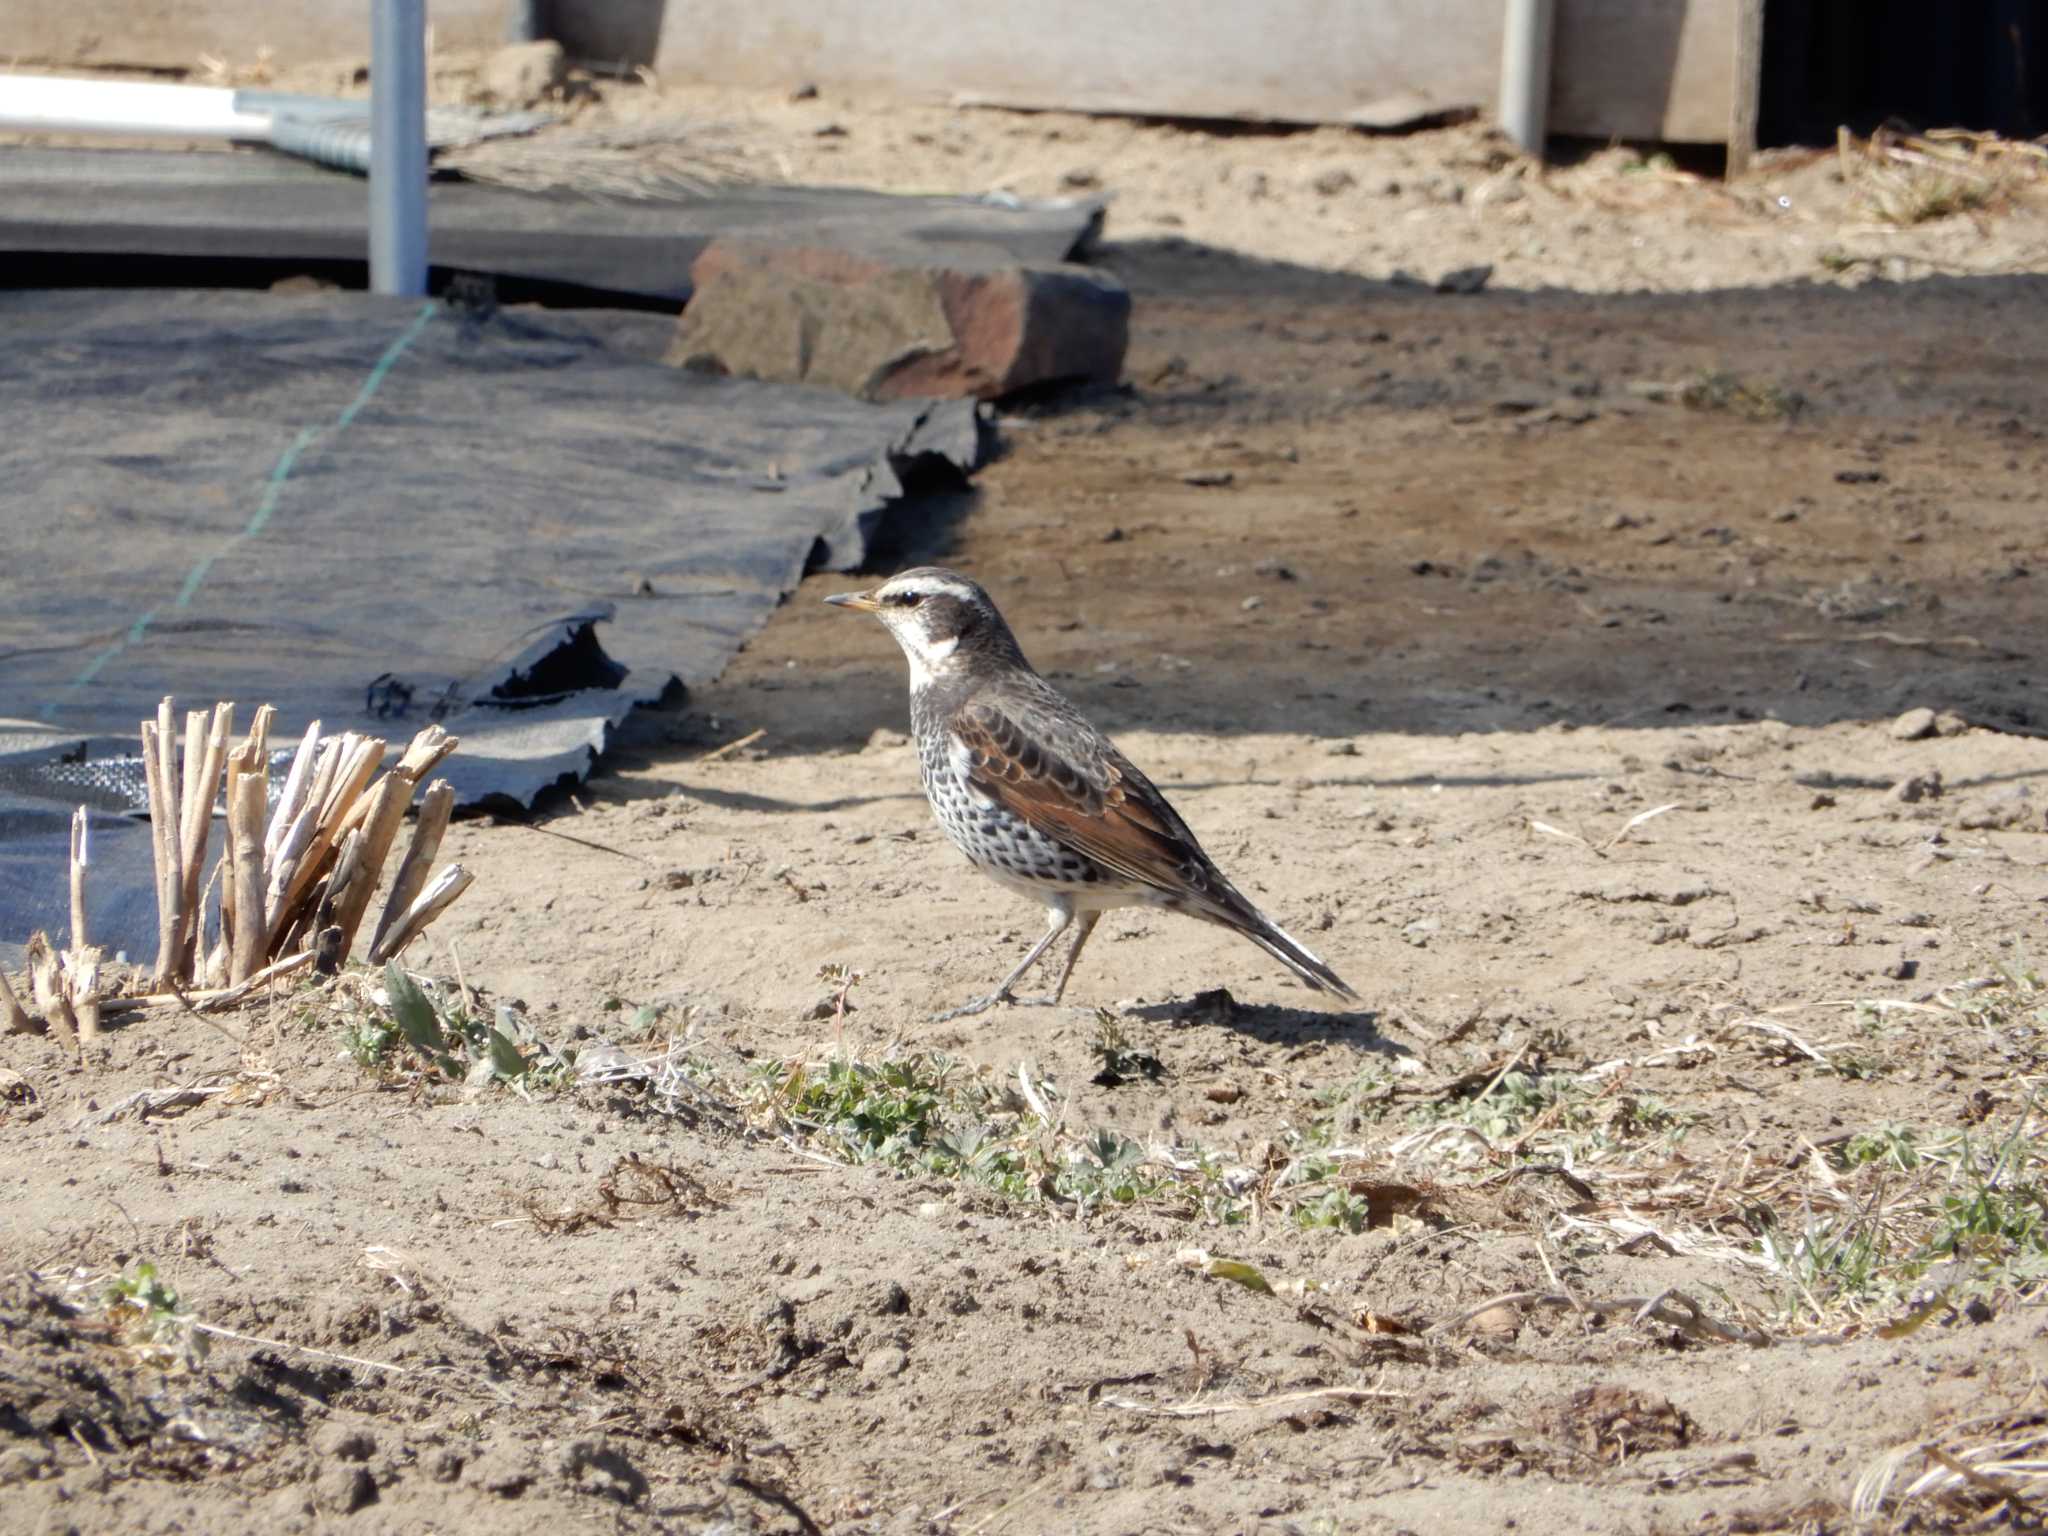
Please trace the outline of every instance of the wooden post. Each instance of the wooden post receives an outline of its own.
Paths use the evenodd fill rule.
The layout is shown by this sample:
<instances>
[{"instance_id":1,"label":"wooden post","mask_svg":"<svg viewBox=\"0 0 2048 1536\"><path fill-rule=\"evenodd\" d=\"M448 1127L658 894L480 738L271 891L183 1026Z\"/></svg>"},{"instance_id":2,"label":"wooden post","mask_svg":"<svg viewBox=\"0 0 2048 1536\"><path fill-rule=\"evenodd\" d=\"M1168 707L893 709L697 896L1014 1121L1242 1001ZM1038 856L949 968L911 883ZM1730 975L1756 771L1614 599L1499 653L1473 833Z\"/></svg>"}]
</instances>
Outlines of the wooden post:
<instances>
[{"instance_id":1,"label":"wooden post","mask_svg":"<svg viewBox=\"0 0 2048 1536\"><path fill-rule=\"evenodd\" d=\"M1761 103L1764 18L1764 0L1736 0L1735 53L1732 75L1730 117L1724 175L1731 180L1746 172L1756 152Z\"/></svg>"}]
</instances>

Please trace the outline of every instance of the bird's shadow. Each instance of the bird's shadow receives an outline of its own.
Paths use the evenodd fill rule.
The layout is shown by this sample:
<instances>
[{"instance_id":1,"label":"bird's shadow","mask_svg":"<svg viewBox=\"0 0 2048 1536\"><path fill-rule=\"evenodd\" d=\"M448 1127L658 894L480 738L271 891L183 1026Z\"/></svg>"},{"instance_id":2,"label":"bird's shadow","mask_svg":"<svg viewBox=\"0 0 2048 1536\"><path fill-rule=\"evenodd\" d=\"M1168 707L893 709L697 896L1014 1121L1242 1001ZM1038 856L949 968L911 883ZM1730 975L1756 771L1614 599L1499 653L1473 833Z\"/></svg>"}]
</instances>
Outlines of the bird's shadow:
<instances>
[{"instance_id":1,"label":"bird's shadow","mask_svg":"<svg viewBox=\"0 0 2048 1536\"><path fill-rule=\"evenodd\" d=\"M1195 994L1192 998L1140 1005L1124 1010L1130 1016L1155 1023L1186 1025L1213 1025L1237 1030L1273 1045L1298 1045L1313 1041L1341 1043L1390 1058L1413 1057L1412 1049L1383 1035L1379 1028L1380 1012L1370 1009L1339 1012L1239 1002L1223 987Z\"/></svg>"}]
</instances>

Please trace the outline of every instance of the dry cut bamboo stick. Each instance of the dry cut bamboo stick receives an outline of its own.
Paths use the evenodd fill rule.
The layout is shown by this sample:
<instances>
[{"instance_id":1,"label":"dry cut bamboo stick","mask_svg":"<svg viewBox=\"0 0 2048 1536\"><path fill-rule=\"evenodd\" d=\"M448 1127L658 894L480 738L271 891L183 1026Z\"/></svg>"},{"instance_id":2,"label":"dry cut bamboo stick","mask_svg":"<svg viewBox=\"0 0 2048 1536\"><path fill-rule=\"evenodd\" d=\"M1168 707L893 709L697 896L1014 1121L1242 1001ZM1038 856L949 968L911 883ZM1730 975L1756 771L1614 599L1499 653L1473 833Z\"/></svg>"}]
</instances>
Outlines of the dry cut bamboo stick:
<instances>
[{"instance_id":1,"label":"dry cut bamboo stick","mask_svg":"<svg viewBox=\"0 0 2048 1536\"><path fill-rule=\"evenodd\" d=\"M41 1026L23 1008L4 971L0 969L0 1016L5 1022L5 1033L40 1033Z\"/></svg>"},{"instance_id":2,"label":"dry cut bamboo stick","mask_svg":"<svg viewBox=\"0 0 2048 1536\"><path fill-rule=\"evenodd\" d=\"M39 930L28 939L27 951L33 993L38 1008L50 1028L69 1037L75 1045L78 1037L77 1025L63 986L61 958L43 931Z\"/></svg>"},{"instance_id":3,"label":"dry cut bamboo stick","mask_svg":"<svg viewBox=\"0 0 2048 1536\"><path fill-rule=\"evenodd\" d=\"M473 883L475 877L460 865L449 865L444 868L414 901L392 930L381 939L371 953L372 962L380 962L400 953L415 939Z\"/></svg>"},{"instance_id":4,"label":"dry cut bamboo stick","mask_svg":"<svg viewBox=\"0 0 2048 1536\"><path fill-rule=\"evenodd\" d=\"M90 841L88 811L83 805L76 809L71 825L70 846L70 875L71 949L81 952L89 943L86 903L87 872L90 864Z\"/></svg>"},{"instance_id":5,"label":"dry cut bamboo stick","mask_svg":"<svg viewBox=\"0 0 2048 1536\"><path fill-rule=\"evenodd\" d=\"M318 878L333 866L328 856L349 829L345 821L383 757L387 744L383 739L359 737L351 734L342 737L343 760L334 772L333 783L320 807L308 845L295 868L271 925L270 948L274 953L289 927L308 904L310 891ZM339 888L330 881L330 892Z\"/></svg>"},{"instance_id":6,"label":"dry cut bamboo stick","mask_svg":"<svg viewBox=\"0 0 2048 1536\"><path fill-rule=\"evenodd\" d=\"M60 959L60 979L74 1018L81 1052L98 1038L100 1018L99 971L103 951L89 943L86 895L90 852L88 811L81 805L76 811L71 825L70 866L71 947Z\"/></svg>"},{"instance_id":7,"label":"dry cut bamboo stick","mask_svg":"<svg viewBox=\"0 0 2048 1536\"><path fill-rule=\"evenodd\" d=\"M101 1011L99 972L103 951L97 945L80 951L69 951L62 959L62 982L81 1054L98 1039Z\"/></svg>"},{"instance_id":8,"label":"dry cut bamboo stick","mask_svg":"<svg viewBox=\"0 0 2048 1536\"><path fill-rule=\"evenodd\" d=\"M393 933L395 924L404 916L426 882L450 820L455 799L453 787L443 779L430 784L423 795L410 844L399 868L373 936L368 959L377 964L390 957L386 939Z\"/></svg>"},{"instance_id":9,"label":"dry cut bamboo stick","mask_svg":"<svg viewBox=\"0 0 2048 1536\"><path fill-rule=\"evenodd\" d=\"M231 1006L262 986L292 974L308 965L313 959L312 952L303 950L270 963L237 986L199 989L181 993L154 993L131 995L106 1000L103 1007L108 1013L128 1012L161 1004L181 1002L202 1013L216 1011Z\"/></svg>"},{"instance_id":10,"label":"dry cut bamboo stick","mask_svg":"<svg viewBox=\"0 0 2048 1536\"><path fill-rule=\"evenodd\" d=\"M335 895L335 925L341 927L344 959L351 950L397 833L411 800L414 782L395 770L385 775L366 798L370 806L361 826L353 875L346 885L331 887Z\"/></svg>"},{"instance_id":11,"label":"dry cut bamboo stick","mask_svg":"<svg viewBox=\"0 0 2048 1536\"><path fill-rule=\"evenodd\" d=\"M269 928L265 918L263 879L263 850L267 783L261 772L243 772L235 776L229 808L228 838L233 919L229 942L229 984L240 985L262 969L268 954Z\"/></svg>"},{"instance_id":12,"label":"dry cut bamboo stick","mask_svg":"<svg viewBox=\"0 0 2048 1536\"><path fill-rule=\"evenodd\" d=\"M181 968L188 981L194 972L197 955L204 942L204 904L201 887L214 804L221 782L222 771L233 726L234 704L223 702L208 711L189 712L184 747L184 793L180 810L180 861L187 928Z\"/></svg>"},{"instance_id":13,"label":"dry cut bamboo stick","mask_svg":"<svg viewBox=\"0 0 2048 1536\"><path fill-rule=\"evenodd\" d=\"M162 728L170 713L170 699L161 704L158 721L141 723L142 746L154 853L159 917L159 945L155 976L160 987L176 979L174 964L177 952L175 884L179 881L179 859Z\"/></svg>"},{"instance_id":14,"label":"dry cut bamboo stick","mask_svg":"<svg viewBox=\"0 0 2048 1536\"><path fill-rule=\"evenodd\" d=\"M266 858L274 860L285 836L305 803L320 745L321 721L315 720L309 726L294 756L266 832L265 844Z\"/></svg>"}]
</instances>

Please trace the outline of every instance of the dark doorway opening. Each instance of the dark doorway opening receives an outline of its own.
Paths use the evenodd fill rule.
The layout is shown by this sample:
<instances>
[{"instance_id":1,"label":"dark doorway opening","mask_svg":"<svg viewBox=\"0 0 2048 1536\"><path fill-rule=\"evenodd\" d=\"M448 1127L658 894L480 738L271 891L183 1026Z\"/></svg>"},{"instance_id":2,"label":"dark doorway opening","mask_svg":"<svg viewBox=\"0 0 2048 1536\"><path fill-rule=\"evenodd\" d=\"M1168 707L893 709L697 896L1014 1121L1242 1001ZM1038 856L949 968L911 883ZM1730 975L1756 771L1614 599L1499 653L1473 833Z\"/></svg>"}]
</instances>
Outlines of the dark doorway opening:
<instances>
[{"instance_id":1,"label":"dark doorway opening","mask_svg":"<svg viewBox=\"0 0 2048 1536\"><path fill-rule=\"evenodd\" d=\"M1766 4L1758 139L1761 147L1830 144L1843 124L1861 136L1889 122L1917 129L1954 126L2027 139L2048 131L2048 7L2037 0L1771 0Z\"/></svg>"}]
</instances>

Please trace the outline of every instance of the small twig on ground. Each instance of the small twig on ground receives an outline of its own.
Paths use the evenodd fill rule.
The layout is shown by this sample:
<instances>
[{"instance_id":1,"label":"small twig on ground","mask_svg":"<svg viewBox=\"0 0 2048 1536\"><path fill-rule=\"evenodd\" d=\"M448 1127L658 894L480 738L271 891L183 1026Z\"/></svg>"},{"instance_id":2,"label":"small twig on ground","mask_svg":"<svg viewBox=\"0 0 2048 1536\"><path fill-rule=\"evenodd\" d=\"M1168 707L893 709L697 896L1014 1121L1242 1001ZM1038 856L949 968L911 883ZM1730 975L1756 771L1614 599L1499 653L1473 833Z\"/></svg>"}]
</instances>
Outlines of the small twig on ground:
<instances>
[{"instance_id":1,"label":"small twig on ground","mask_svg":"<svg viewBox=\"0 0 2048 1536\"><path fill-rule=\"evenodd\" d=\"M1129 1398L1104 1394L1095 1399L1102 1405L1153 1416L1177 1418L1199 1418L1321 1400L1336 1400L1359 1404L1373 1400L1405 1400L1410 1394L1394 1390L1341 1387L1326 1387L1283 1392L1253 1399L1218 1399L1167 1404L1152 1404Z\"/></svg>"},{"instance_id":2,"label":"small twig on ground","mask_svg":"<svg viewBox=\"0 0 2048 1536\"><path fill-rule=\"evenodd\" d=\"M1776 1037L1822 1066L1833 1070L1833 1064L1827 1056L1785 1027L1759 1017L1732 1020L1733 1025L1749 1028Z\"/></svg>"},{"instance_id":3,"label":"small twig on ground","mask_svg":"<svg viewBox=\"0 0 2048 1536\"><path fill-rule=\"evenodd\" d=\"M1661 815L1680 808L1679 803L1674 802L1658 806L1635 815L1602 845L1602 849L1610 849L1627 839L1630 833L1639 826Z\"/></svg>"},{"instance_id":4,"label":"small twig on ground","mask_svg":"<svg viewBox=\"0 0 2048 1536\"><path fill-rule=\"evenodd\" d=\"M1929 1459L1982 1492L2005 1503L2015 1515L2028 1520L2038 1518L2038 1512L2034 1504L2009 1482L1971 1465L1950 1454L1930 1442L1921 1448Z\"/></svg>"},{"instance_id":5,"label":"small twig on ground","mask_svg":"<svg viewBox=\"0 0 2048 1536\"><path fill-rule=\"evenodd\" d=\"M1608 857L1606 852L1578 834L1561 829L1543 821L1531 818L1528 822L1529 827L1540 834L1579 845L1596 856L1604 859Z\"/></svg>"},{"instance_id":6,"label":"small twig on ground","mask_svg":"<svg viewBox=\"0 0 2048 1536\"><path fill-rule=\"evenodd\" d=\"M791 1496L772 1485L754 1481L744 1473L735 1471L729 1477L730 1484L760 1500L778 1508L796 1520L804 1536L823 1536L821 1529L816 1523Z\"/></svg>"},{"instance_id":7,"label":"small twig on ground","mask_svg":"<svg viewBox=\"0 0 2048 1536\"><path fill-rule=\"evenodd\" d=\"M1492 1078L1472 1101L1474 1105L1483 1104L1499 1086L1504 1079L1521 1061L1528 1049L1528 1044L1525 1042L1518 1046Z\"/></svg>"},{"instance_id":8,"label":"small twig on ground","mask_svg":"<svg viewBox=\"0 0 2048 1536\"><path fill-rule=\"evenodd\" d=\"M535 834L551 837L599 852L642 864L651 865L653 861L619 848L597 841L561 832L551 828L521 821L511 823Z\"/></svg>"},{"instance_id":9,"label":"small twig on ground","mask_svg":"<svg viewBox=\"0 0 2048 1536\"><path fill-rule=\"evenodd\" d=\"M766 728L759 728L743 736L700 755L697 761L701 763L719 760L750 745L767 735Z\"/></svg>"}]
</instances>

